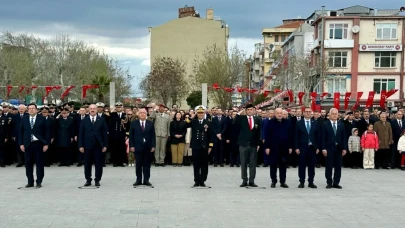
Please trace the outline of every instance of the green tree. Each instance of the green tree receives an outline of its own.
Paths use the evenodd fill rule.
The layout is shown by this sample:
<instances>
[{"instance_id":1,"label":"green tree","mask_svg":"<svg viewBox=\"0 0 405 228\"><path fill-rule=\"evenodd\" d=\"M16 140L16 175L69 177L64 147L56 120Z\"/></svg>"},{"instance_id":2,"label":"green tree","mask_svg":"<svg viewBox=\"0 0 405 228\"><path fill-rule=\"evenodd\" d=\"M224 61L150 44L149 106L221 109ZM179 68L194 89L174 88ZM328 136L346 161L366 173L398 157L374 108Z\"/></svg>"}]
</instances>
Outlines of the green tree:
<instances>
[{"instance_id":1,"label":"green tree","mask_svg":"<svg viewBox=\"0 0 405 228\"><path fill-rule=\"evenodd\" d=\"M202 92L200 91L194 91L190 93L186 100L188 105L191 107L189 108L195 108L197 106L202 104Z\"/></svg>"}]
</instances>

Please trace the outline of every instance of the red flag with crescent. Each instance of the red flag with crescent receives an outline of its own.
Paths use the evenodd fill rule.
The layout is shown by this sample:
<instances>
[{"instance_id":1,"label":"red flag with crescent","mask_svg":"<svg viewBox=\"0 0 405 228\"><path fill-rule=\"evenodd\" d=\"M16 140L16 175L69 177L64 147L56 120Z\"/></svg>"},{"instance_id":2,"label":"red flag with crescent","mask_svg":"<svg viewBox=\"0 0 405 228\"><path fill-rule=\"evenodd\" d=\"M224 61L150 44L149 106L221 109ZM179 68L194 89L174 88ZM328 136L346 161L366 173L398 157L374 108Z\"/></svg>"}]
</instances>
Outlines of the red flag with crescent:
<instances>
[{"instance_id":1,"label":"red flag with crescent","mask_svg":"<svg viewBox=\"0 0 405 228\"><path fill-rule=\"evenodd\" d=\"M369 108L372 107L373 102L375 93L375 91L369 91L368 99L367 99L365 108Z\"/></svg>"},{"instance_id":2,"label":"red flag with crescent","mask_svg":"<svg viewBox=\"0 0 405 228\"><path fill-rule=\"evenodd\" d=\"M347 110L348 108L349 101L351 96L351 92L346 92L345 94L344 109Z\"/></svg>"},{"instance_id":3,"label":"red flag with crescent","mask_svg":"<svg viewBox=\"0 0 405 228\"><path fill-rule=\"evenodd\" d=\"M334 108L335 108L339 110L340 108L340 92L335 92L334 95Z\"/></svg>"}]
</instances>

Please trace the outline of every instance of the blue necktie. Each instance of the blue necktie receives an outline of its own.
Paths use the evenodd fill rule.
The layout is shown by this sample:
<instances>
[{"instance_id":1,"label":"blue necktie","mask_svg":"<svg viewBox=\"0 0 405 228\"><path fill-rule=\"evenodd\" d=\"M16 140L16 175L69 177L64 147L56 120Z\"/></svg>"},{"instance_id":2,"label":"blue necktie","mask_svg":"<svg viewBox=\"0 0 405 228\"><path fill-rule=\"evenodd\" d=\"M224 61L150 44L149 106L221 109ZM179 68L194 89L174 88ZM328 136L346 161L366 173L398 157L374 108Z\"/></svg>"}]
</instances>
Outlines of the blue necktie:
<instances>
[{"instance_id":1,"label":"blue necktie","mask_svg":"<svg viewBox=\"0 0 405 228\"><path fill-rule=\"evenodd\" d=\"M310 127L311 129L309 121L306 121L306 127L308 135L309 137L310 133ZM311 142L308 136L308 144L311 144Z\"/></svg>"},{"instance_id":2,"label":"blue necktie","mask_svg":"<svg viewBox=\"0 0 405 228\"><path fill-rule=\"evenodd\" d=\"M335 136L337 131L336 125L335 121L333 124L333 129Z\"/></svg>"},{"instance_id":3,"label":"blue necktie","mask_svg":"<svg viewBox=\"0 0 405 228\"><path fill-rule=\"evenodd\" d=\"M31 131L33 129L34 125L34 119L35 118L31 117L30 125L31 127ZM31 141L33 141L34 137L32 133L31 136Z\"/></svg>"}]
</instances>

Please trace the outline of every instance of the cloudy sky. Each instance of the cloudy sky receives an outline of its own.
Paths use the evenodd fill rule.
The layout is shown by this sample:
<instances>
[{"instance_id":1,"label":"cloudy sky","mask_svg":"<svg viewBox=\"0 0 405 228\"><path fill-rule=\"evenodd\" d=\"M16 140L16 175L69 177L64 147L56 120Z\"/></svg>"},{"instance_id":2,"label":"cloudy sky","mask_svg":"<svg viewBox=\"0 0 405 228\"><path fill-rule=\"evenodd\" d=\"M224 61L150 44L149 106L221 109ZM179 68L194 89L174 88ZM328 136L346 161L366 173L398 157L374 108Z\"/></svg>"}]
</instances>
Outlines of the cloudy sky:
<instances>
[{"instance_id":1,"label":"cloudy sky","mask_svg":"<svg viewBox=\"0 0 405 228\"><path fill-rule=\"evenodd\" d=\"M328 9L338 9L348 7L357 4L372 8L389 9L399 9L402 2L397 0L344 0L327 3L323 0L304 1L300 0L281 0L277 1L259 0L250 1L240 0L117 0L13 0L3 0L0 7L0 30L21 33L28 33L47 38L63 33L95 45L130 68L130 74L137 76L142 75L149 71L149 40L148 27L154 27L176 18L178 14L178 9L186 5L193 6L204 16L207 8L212 7L215 15L226 21L230 28L230 46L237 44L239 48L245 50L248 55L253 53L253 44L261 41L261 29L265 27L273 27L281 24L283 19L300 17L306 18L316 9L320 9L323 4ZM138 81L134 81L134 93Z\"/></svg>"}]
</instances>

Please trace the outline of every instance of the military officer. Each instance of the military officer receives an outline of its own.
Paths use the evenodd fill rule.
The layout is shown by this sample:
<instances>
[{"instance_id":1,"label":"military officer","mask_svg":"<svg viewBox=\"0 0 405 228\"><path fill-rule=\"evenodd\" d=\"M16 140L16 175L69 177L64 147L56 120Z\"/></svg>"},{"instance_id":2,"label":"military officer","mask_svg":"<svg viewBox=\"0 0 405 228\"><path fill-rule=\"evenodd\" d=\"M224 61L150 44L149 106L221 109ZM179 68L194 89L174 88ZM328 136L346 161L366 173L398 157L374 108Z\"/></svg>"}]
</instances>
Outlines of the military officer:
<instances>
[{"instance_id":1,"label":"military officer","mask_svg":"<svg viewBox=\"0 0 405 228\"><path fill-rule=\"evenodd\" d=\"M71 154L72 144L74 136L74 128L73 118L69 116L70 111L69 110L65 108L61 113L61 117L57 120L55 125L56 129L55 139L56 147L58 148L59 160L59 166L68 166L68 168L71 164Z\"/></svg>"},{"instance_id":2,"label":"military officer","mask_svg":"<svg viewBox=\"0 0 405 228\"><path fill-rule=\"evenodd\" d=\"M14 148L13 143L11 139L14 122L13 120L14 116L11 111L12 106L9 102L4 102L0 104L2 105L3 111L2 116L4 117L5 123L7 126L6 128L8 132L7 133L7 142L5 142L5 148L4 161L5 165L10 165L14 163Z\"/></svg>"},{"instance_id":3,"label":"military officer","mask_svg":"<svg viewBox=\"0 0 405 228\"><path fill-rule=\"evenodd\" d=\"M194 187L206 187L205 182L207 180L208 172L208 156L212 149L213 145L212 141L211 128L211 122L204 118L206 110L203 106L197 106L196 108L197 118L190 120L186 120L188 127L191 127L192 136L191 137L190 147L192 148L193 153L194 181L195 182Z\"/></svg>"},{"instance_id":4,"label":"military officer","mask_svg":"<svg viewBox=\"0 0 405 228\"><path fill-rule=\"evenodd\" d=\"M53 164L53 162L58 160L58 158L56 155L55 145L54 141L56 130L54 126L55 126L55 118L50 117L49 114L49 110L50 110L48 106L44 106L41 110L41 115L45 117L46 121L46 126L48 127L50 134L51 140L51 144L48 149L48 150L44 155L44 166L46 167L50 167L51 164Z\"/></svg>"},{"instance_id":5,"label":"military officer","mask_svg":"<svg viewBox=\"0 0 405 228\"><path fill-rule=\"evenodd\" d=\"M167 141L170 136L170 127L171 117L167 114L165 112L165 107L162 103L159 106L158 112L155 111L151 112L149 118L153 120L154 122L155 131L156 135L156 140L155 161L155 166L165 166L166 147Z\"/></svg>"},{"instance_id":6,"label":"military officer","mask_svg":"<svg viewBox=\"0 0 405 228\"><path fill-rule=\"evenodd\" d=\"M104 113L104 109L106 105L105 104L101 102L97 102L96 104L97 110L97 116L104 119L108 127L110 120L110 116ZM103 153L103 156L105 156L105 162L104 166L103 164L104 168L106 163L107 164L110 164L111 154L111 148L113 147L109 147L107 150L107 152ZM109 141L109 144L113 143ZM106 133L109 134L109 132ZM108 128L107 131L109 130Z\"/></svg>"},{"instance_id":7,"label":"military officer","mask_svg":"<svg viewBox=\"0 0 405 228\"><path fill-rule=\"evenodd\" d=\"M126 155L125 134L126 131L123 124L126 118L126 114L123 111L123 103L117 102L115 105L115 111L117 112L112 112L110 115L109 136L111 141L110 148L112 148L111 155L111 159L114 167L121 166L119 167L124 167L124 163L127 163Z\"/></svg>"},{"instance_id":8,"label":"military officer","mask_svg":"<svg viewBox=\"0 0 405 228\"><path fill-rule=\"evenodd\" d=\"M9 130L7 129L8 125L5 123L8 121L3 115L2 117L3 109L0 105L0 167L5 167L4 161L5 143L7 142L8 138Z\"/></svg>"}]
</instances>

